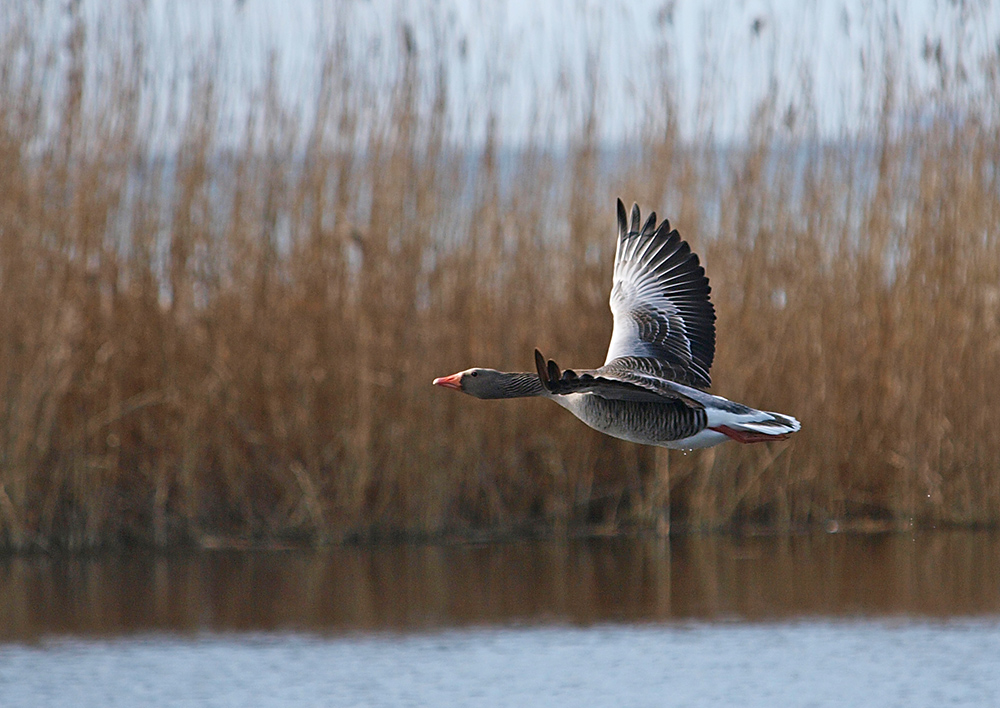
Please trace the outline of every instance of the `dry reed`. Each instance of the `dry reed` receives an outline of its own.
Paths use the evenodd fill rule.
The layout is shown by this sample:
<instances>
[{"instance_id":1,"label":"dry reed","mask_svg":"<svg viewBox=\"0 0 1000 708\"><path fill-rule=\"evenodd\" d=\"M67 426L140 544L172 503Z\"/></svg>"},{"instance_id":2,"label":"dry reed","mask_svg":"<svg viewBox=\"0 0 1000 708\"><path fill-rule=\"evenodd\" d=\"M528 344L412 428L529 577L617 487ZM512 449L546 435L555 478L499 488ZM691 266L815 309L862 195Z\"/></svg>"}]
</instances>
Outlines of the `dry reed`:
<instances>
[{"instance_id":1,"label":"dry reed","mask_svg":"<svg viewBox=\"0 0 1000 708\"><path fill-rule=\"evenodd\" d=\"M0 85L0 535L4 547L86 547L132 540L162 545L185 540L211 544L221 537L331 541L370 536L571 531L644 527L666 500L656 452L600 436L544 401L480 402L429 387L431 378L476 364L516 370L529 368L534 346L569 365L600 363L612 325L607 305L613 247L615 195L669 217L706 261L720 320L714 391L733 399L799 416L804 429L786 444L670 455L674 527L711 528L749 523L778 528L849 523L995 525L1000 521L1000 441L993 421L1000 416L1000 135L988 101L960 116L890 127L897 110L887 99L881 128L831 144L803 130L774 133L774 108L763 106L755 139L738 149L680 142L675 128L646 135L639 155L623 149L608 166L601 156L594 101L564 155L543 143L506 151L492 131L484 146L456 149L447 137L448 88L441 72L431 85L404 65L394 86L391 113L365 133L359 126L367 90L338 72L333 49L303 156L296 148L303 128L284 113L273 79L253 107L244 145L222 148L218 96L210 63L195 80L175 155L152 157L135 57L106 80L98 110L83 100L84 21L77 18L54 128L41 119L49 94L18 72L27 57L42 61L44 48L18 46L15 28L4 37Z\"/></svg>"}]
</instances>

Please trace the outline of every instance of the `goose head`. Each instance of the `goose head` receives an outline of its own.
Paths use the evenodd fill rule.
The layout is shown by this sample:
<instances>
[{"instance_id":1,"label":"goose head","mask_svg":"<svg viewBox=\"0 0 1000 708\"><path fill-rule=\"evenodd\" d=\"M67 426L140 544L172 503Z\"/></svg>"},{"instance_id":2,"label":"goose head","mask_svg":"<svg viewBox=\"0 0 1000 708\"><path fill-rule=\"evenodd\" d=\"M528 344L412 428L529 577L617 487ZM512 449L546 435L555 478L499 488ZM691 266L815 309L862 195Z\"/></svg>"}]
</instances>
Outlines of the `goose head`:
<instances>
[{"instance_id":1,"label":"goose head","mask_svg":"<svg viewBox=\"0 0 1000 708\"><path fill-rule=\"evenodd\" d=\"M432 384L453 389L481 399L491 399L514 398L541 394L541 385L536 374L508 373L486 368L472 368L452 375L434 379Z\"/></svg>"}]
</instances>

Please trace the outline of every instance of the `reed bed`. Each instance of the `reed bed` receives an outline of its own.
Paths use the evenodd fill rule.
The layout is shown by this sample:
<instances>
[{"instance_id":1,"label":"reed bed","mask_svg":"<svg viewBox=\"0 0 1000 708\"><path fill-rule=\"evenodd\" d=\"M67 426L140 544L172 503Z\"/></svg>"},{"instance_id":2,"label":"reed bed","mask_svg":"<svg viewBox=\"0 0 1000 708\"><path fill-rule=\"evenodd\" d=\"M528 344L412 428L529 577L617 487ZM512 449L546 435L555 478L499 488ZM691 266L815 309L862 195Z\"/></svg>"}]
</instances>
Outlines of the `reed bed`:
<instances>
[{"instance_id":1,"label":"reed bed","mask_svg":"<svg viewBox=\"0 0 1000 708\"><path fill-rule=\"evenodd\" d=\"M391 86L391 109L372 126L361 120L371 90L338 70L334 50L320 88L320 111L303 126L284 111L274 82L254 101L242 144L227 148L212 64L206 62L178 119L180 144L165 156L150 149L139 45L104 81L98 108L85 100L81 19L54 111L50 92L23 78L24 59L45 54L5 35L0 72L0 543L7 548L88 547L134 541L159 545L291 539L323 543L354 539L478 534L605 532L649 528L668 511L675 528L997 525L1000 520L1000 232L1000 146L995 95L955 113L900 124L892 119L910 109L887 98L877 126L838 141L821 140L807 127L783 129L774 102L762 106L753 138L739 147L681 139L675 129L646 132L640 146L609 151L597 139L598 108L591 104L569 144L505 147L492 131L484 144L454 144L447 119L448 85L403 67ZM530 370L534 346L569 366L600 364L612 327L607 304L614 248L616 195L669 217L706 263L720 320L713 391L755 406L795 414L804 428L787 443L670 454L602 437L544 400L483 402L430 387L430 379L474 365Z\"/></svg>"}]
</instances>

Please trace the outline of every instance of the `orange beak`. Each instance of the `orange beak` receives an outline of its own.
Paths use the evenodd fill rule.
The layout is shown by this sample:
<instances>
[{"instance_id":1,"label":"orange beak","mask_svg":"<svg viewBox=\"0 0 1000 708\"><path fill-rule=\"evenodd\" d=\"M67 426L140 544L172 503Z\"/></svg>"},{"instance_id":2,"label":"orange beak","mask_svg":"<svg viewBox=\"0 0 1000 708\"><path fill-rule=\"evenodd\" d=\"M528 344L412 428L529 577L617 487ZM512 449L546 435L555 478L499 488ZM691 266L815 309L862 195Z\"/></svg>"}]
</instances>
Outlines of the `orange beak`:
<instances>
[{"instance_id":1,"label":"orange beak","mask_svg":"<svg viewBox=\"0 0 1000 708\"><path fill-rule=\"evenodd\" d=\"M456 390L461 390L461 373L457 373L450 376L437 378L433 379L433 385L441 386L446 388L450 388Z\"/></svg>"}]
</instances>

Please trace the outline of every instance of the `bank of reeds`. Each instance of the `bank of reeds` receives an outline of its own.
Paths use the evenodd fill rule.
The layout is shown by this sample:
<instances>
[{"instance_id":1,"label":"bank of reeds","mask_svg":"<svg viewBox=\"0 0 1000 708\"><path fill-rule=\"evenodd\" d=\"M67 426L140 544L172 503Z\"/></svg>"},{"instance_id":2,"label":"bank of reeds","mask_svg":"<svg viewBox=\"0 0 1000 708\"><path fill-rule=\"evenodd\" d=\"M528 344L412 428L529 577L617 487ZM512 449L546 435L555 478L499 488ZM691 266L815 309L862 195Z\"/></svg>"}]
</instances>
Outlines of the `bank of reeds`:
<instances>
[{"instance_id":1,"label":"bank of reeds","mask_svg":"<svg viewBox=\"0 0 1000 708\"><path fill-rule=\"evenodd\" d=\"M72 43L58 112L43 87L18 78L25 50L7 37L0 84L0 536L5 547L85 547L131 540L159 544L227 538L331 541L368 536L644 528L668 499L675 527L716 528L748 523L774 528L855 523L997 525L1000 515L1000 187L998 123L971 106L965 114L897 124L905 110L887 99L881 126L831 144L801 130L775 131L773 109L763 105L756 136L744 147L680 141L675 129L647 133L640 148L608 152L595 138L596 107L565 150L547 144L507 150L494 135L482 146L456 148L449 138L447 84L421 85L421 73L404 69L391 87L391 110L375 126L360 124L366 91L333 68L324 74L319 113L302 125L284 112L274 84L255 101L241 145L227 147L210 63L194 82L175 154L151 154L142 86L126 61L100 88L108 100L85 102L81 48ZM614 245L615 196L669 218L706 262L720 321L713 390L732 399L798 416L804 428L788 443L668 454L602 437L546 401L483 402L430 387L431 378L474 365L530 370L534 346L570 366L601 363L612 324L607 304ZM657 484L670 469L670 495Z\"/></svg>"}]
</instances>

